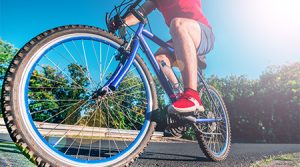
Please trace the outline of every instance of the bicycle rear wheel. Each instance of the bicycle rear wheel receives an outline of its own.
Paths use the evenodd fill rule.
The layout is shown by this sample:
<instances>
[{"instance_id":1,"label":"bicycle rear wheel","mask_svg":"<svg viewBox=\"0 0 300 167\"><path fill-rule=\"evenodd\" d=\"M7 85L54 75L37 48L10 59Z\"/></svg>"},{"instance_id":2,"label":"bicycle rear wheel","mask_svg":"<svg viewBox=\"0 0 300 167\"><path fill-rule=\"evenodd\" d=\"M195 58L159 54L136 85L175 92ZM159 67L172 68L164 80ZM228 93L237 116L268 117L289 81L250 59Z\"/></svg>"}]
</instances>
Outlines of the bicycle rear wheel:
<instances>
[{"instance_id":1,"label":"bicycle rear wheel","mask_svg":"<svg viewBox=\"0 0 300 167\"><path fill-rule=\"evenodd\" d=\"M21 49L12 62L6 75L3 87L3 108L4 118L9 132L12 138L27 157L33 162L40 166L122 166L129 165L141 153L148 142L154 130L155 122L151 122L151 114L157 107L156 91L153 79L145 64L138 55L132 66L118 89L102 97L94 98L93 94L103 86L110 77L119 63L115 58L122 41L111 34L94 27L84 26L64 26L47 31L33 39Z\"/></svg>"},{"instance_id":2,"label":"bicycle rear wheel","mask_svg":"<svg viewBox=\"0 0 300 167\"><path fill-rule=\"evenodd\" d=\"M218 118L222 121L214 122L198 123L194 125L195 127L196 137L201 148L204 154L210 159L214 161L221 161L226 159L229 153L231 144L231 137L230 124L227 110L224 102L221 96L215 88L210 85L207 90L202 84L200 91L200 95L205 111L198 114L198 118L213 118L211 119Z\"/></svg>"}]
</instances>

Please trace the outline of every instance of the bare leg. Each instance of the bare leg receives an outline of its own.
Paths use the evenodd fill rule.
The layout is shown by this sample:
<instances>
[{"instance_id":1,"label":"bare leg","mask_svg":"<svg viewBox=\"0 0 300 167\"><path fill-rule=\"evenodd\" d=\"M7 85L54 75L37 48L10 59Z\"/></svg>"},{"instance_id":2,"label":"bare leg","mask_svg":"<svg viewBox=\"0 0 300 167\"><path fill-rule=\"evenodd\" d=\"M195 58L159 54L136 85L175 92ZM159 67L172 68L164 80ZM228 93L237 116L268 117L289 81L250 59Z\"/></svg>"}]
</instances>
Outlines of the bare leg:
<instances>
[{"instance_id":1,"label":"bare leg","mask_svg":"<svg viewBox=\"0 0 300 167\"><path fill-rule=\"evenodd\" d=\"M174 61L175 61L167 52L167 51L162 48L161 47L155 55L155 57L163 72L168 79L171 83L173 87L174 88L178 88L178 84L179 82L176 77L172 69L172 68L174 65ZM165 66L163 68L162 63L163 61L165 64ZM169 43L169 44L173 45L170 43Z\"/></svg>"},{"instance_id":2,"label":"bare leg","mask_svg":"<svg viewBox=\"0 0 300 167\"><path fill-rule=\"evenodd\" d=\"M182 18L176 18L172 20L170 27L170 32L172 36L175 52L176 57L179 62L182 62L183 66L181 70L183 81L185 88L190 88L196 90L197 90L197 55L196 51L201 41L201 30L199 24L195 21L190 19Z\"/></svg>"}]
</instances>

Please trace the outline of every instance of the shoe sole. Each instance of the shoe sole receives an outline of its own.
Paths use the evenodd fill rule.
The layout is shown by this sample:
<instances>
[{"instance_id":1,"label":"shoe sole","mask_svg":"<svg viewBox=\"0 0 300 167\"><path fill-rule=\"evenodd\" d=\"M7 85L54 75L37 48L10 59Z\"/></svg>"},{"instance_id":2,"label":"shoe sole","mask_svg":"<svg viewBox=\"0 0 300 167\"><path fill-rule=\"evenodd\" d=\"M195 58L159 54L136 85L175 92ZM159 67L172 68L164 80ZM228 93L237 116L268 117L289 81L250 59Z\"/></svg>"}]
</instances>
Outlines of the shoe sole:
<instances>
[{"instance_id":1,"label":"shoe sole","mask_svg":"<svg viewBox=\"0 0 300 167\"><path fill-rule=\"evenodd\" d=\"M196 111L200 112L204 112L205 111L203 106L199 106L198 108L195 106L188 108L177 108L172 105L171 104L168 108L168 112L171 113L175 113L185 116L194 115L195 111L198 112Z\"/></svg>"}]
</instances>

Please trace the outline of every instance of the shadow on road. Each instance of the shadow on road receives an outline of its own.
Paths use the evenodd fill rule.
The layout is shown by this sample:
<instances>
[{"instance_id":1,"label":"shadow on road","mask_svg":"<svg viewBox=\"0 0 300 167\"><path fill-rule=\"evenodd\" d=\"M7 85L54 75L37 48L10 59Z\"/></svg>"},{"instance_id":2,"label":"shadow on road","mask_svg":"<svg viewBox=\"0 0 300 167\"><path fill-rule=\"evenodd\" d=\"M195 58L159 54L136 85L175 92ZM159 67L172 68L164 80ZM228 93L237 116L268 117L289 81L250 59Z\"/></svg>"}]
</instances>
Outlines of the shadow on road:
<instances>
[{"instance_id":1,"label":"shadow on road","mask_svg":"<svg viewBox=\"0 0 300 167\"><path fill-rule=\"evenodd\" d=\"M212 161L205 157L200 157L187 155L177 154L164 153L152 152L146 152L139 158L141 159L154 160L171 161L197 161L206 162L210 162Z\"/></svg>"}]
</instances>

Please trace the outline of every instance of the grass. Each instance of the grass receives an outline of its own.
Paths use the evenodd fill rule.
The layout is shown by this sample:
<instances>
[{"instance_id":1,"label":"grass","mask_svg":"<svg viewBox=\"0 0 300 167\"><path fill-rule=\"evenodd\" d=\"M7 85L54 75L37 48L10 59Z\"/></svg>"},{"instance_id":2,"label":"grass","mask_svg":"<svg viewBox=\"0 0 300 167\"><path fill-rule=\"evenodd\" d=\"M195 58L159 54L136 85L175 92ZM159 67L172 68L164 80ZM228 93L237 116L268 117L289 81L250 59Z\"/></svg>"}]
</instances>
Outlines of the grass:
<instances>
[{"instance_id":1,"label":"grass","mask_svg":"<svg viewBox=\"0 0 300 167\"><path fill-rule=\"evenodd\" d=\"M0 142L0 161L3 167L4 166L19 166L30 167L34 167L35 165L30 162L22 153L14 143L10 142Z\"/></svg>"},{"instance_id":2,"label":"grass","mask_svg":"<svg viewBox=\"0 0 300 167\"><path fill-rule=\"evenodd\" d=\"M263 160L257 162L251 165L250 167L274 167L278 166L293 167L300 167L300 153L296 153L292 154L288 154L277 156L270 156L266 158Z\"/></svg>"}]
</instances>

